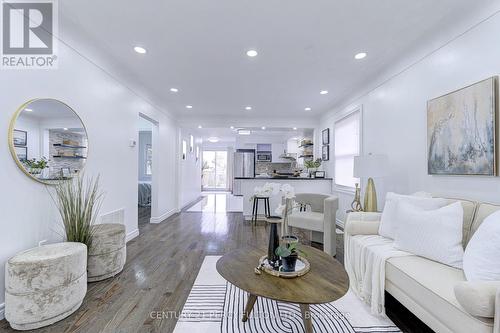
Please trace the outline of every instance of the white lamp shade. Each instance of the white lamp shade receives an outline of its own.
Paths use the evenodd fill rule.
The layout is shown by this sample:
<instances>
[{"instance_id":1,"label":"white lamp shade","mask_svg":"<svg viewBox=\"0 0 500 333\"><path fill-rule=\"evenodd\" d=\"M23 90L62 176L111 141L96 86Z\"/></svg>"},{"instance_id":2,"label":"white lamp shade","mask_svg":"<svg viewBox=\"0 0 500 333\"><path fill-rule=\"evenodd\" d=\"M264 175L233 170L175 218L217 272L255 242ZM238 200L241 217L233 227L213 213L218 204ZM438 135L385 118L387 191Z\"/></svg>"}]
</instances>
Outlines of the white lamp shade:
<instances>
[{"instance_id":1,"label":"white lamp shade","mask_svg":"<svg viewBox=\"0 0 500 333\"><path fill-rule=\"evenodd\" d=\"M383 177L387 175L388 159L386 155L379 154L375 155L370 154L363 156L354 156L354 165L353 176L356 178L379 177Z\"/></svg>"}]
</instances>

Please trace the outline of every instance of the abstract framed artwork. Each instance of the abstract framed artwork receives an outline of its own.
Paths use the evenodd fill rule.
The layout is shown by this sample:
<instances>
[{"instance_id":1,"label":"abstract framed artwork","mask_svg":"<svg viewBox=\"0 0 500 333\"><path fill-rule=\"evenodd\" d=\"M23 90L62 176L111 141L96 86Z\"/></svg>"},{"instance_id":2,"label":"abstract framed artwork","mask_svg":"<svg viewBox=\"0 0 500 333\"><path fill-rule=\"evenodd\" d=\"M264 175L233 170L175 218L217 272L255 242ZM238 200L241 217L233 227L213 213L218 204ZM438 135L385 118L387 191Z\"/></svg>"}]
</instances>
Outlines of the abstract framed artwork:
<instances>
[{"instance_id":1,"label":"abstract framed artwork","mask_svg":"<svg viewBox=\"0 0 500 333\"><path fill-rule=\"evenodd\" d=\"M13 142L15 146L26 146L27 144L27 131L20 130L16 129L14 129L13 134Z\"/></svg>"},{"instance_id":2,"label":"abstract framed artwork","mask_svg":"<svg viewBox=\"0 0 500 333\"><path fill-rule=\"evenodd\" d=\"M497 175L497 122L497 77L492 77L461 89L428 101L427 110L428 174L433 175L474 175L493 176Z\"/></svg>"},{"instance_id":3,"label":"abstract framed artwork","mask_svg":"<svg viewBox=\"0 0 500 333\"><path fill-rule=\"evenodd\" d=\"M19 160L20 161L22 162L27 160L27 147L16 146L14 147L15 151L15 152Z\"/></svg>"},{"instance_id":4,"label":"abstract framed artwork","mask_svg":"<svg viewBox=\"0 0 500 333\"><path fill-rule=\"evenodd\" d=\"M322 160L325 161L329 161L329 145L323 145L322 148Z\"/></svg>"},{"instance_id":5,"label":"abstract framed artwork","mask_svg":"<svg viewBox=\"0 0 500 333\"><path fill-rule=\"evenodd\" d=\"M330 142L330 133L329 128L322 130L322 144L325 145L329 144Z\"/></svg>"}]
</instances>

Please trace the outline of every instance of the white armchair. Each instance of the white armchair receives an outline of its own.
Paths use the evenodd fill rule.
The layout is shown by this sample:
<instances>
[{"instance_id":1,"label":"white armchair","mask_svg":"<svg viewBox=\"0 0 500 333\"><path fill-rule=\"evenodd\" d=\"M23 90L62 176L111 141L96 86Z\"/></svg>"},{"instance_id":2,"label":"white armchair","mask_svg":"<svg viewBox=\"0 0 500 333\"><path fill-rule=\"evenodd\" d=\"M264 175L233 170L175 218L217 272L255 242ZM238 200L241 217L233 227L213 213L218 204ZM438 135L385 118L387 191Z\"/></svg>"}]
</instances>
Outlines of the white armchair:
<instances>
[{"instance_id":1,"label":"white armchair","mask_svg":"<svg viewBox=\"0 0 500 333\"><path fill-rule=\"evenodd\" d=\"M334 256L336 255L336 213L338 209L338 197L325 194L305 193L296 194L295 200L299 203L307 205L311 207L311 211L304 211L294 212L288 216L288 226L293 227L320 232L323 232L323 238L324 252Z\"/></svg>"}]
</instances>

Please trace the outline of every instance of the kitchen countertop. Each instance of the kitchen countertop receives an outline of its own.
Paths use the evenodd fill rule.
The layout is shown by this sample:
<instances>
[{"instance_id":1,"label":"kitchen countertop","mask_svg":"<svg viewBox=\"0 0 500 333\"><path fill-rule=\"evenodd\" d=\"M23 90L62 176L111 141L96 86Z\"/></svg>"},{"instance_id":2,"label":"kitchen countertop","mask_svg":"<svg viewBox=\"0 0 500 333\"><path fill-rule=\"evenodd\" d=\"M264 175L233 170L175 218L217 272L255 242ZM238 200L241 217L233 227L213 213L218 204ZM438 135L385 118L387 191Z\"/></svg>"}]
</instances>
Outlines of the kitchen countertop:
<instances>
[{"instance_id":1,"label":"kitchen countertop","mask_svg":"<svg viewBox=\"0 0 500 333\"><path fill-rule=\"evenodd\" d=\"M315 178L295 177L280 178L264 177L234 177L234 179L240 179L242 180L247 179L254 180L333 180L333 178Z\"/></svg>"}]
</instances>

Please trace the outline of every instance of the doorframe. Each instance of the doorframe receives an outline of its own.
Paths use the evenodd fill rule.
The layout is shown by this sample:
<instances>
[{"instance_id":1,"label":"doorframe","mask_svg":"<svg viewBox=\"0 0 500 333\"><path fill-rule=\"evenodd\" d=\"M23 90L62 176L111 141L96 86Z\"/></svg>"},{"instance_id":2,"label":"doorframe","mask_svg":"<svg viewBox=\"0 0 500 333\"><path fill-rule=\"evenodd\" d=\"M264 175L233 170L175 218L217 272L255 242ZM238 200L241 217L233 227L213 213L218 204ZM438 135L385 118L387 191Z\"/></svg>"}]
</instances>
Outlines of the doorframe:
<instances>
[{"instance_id":1,"label":"doorframe","mask_svg":"<svg viewBox=\"0 0 500 333\"><path fill-rule=\"evenodd\" d=\"M157 217L159 216L158 205L159 178L159 159L158 155L159 149L159 121L158 121L143 113L139 112L138 116L151 123L152 125L152 164L151 187L151 214L149 223L156 223ZM139 165L139 153L137 153L137 165Z\"/></svg>"},{"instance_id":2,"label":"doorframe","mask_svg":"<svg viewBox=\"0 0 500 333\"><path fill-rule=\"evenodd\" d=\"M204 148L202 152L201 161L201 166L203 166L203 153L208 152L206 151L219 152L226 152L226 187L224 188L204 188L202 183L202 192L206 191L209 192L209 191L214 192L226 192L230 191L230 181L229 176L230 178L229 156L229 152L228 148L217 148L213 147L215 148ZM202 176L203 174L203 169L202 171Z\"/></svg>"}]
</instances>

